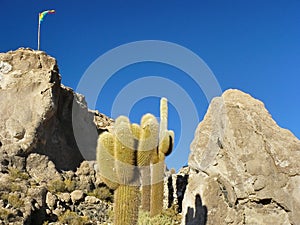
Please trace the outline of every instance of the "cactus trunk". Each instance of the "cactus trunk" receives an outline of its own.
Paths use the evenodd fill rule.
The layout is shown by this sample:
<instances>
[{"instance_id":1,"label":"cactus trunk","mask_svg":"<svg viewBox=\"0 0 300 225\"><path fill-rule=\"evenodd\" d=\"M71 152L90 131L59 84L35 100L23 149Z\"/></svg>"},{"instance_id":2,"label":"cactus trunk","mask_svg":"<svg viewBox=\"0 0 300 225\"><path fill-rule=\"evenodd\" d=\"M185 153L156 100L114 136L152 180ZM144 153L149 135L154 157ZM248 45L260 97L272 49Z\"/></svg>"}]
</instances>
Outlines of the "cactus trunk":
<instances>
[{"instance_id":1,"label":"cactus trunk","mask_svg":"<svg viewBox=\"0 0 300 225\"><path fill-rule=\"evenodd\" d=\"M143 211L150 212L151 192L151 185L143 185L141 191L141 208Z\"/></svg>"},{"instance_id":2,"label":"cactus trunk","mask_svg":"<svg viewBox=\"0 0 300 225\"><path fill-rule=\"evenodd\" d=\"M164 189L164 182L162 181L155 184L152 184L151 191L151 199L150 212L150 216L152 217L157 215L161 213L163 208L163 200L164 198L162 190Z\"/></svg>"},{"instance_id":3,"label":"cactus trunk","mask_svg":"<svg viewBox=\"0 0 300 225\"><path fill-rule=\"evenodd\" d=\"M151 194L150 214L152 217L162 212L163 206L164 193L163 195L164 187L164 179L165 165L163 160L159 161L156 161L152 166L152 176L151 174L152 179Z\"/></svg>"},{"instance_id":4,"label":"cactus trunk","mask_svg":"<svg viewBox=\"0 0 300 225\"><path fill-rule=\"evenodd\" d=\"M120 185L116 190L114 194L114 225L133 225L137 224L138 218L138 207L135 207L140 205L140 194L139 187L137 186Z\"/></svg>"}]
</instances>

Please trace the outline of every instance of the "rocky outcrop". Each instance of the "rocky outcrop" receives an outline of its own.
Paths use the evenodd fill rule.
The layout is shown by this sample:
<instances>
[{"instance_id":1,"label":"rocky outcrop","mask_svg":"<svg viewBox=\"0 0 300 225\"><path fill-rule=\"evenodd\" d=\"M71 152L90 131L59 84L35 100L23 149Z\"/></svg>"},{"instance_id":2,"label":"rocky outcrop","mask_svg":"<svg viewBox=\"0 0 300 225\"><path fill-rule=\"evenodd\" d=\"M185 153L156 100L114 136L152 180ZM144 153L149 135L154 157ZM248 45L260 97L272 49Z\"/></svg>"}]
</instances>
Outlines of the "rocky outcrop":
<instances>
[{"instance_id":1,"label":"rocky outcrop","mask_svg":"<svg viewBox=\"0 0 300 225\"><path fill-rule=\"evenodd\" d=\"M203 121L199 125L195 133L195 137L191 145L191 152L188 163L190 168L189 179L183 202L183 224L205 224L209 225L222 224L247 224L251 225L274 224L299 224L300 218L300 141L289 131L279 127L265 108L263 103L238 90L228 90L220 97L213 99Z\"/></svg>"},{"instance_id":2,"label":"rocky outcrop","mask_svg":"<svg viewBox=\"0 0 300 225\"><path fill-rule=\"evenodd\" d=\"M84 161L84 155L95 156L95 152L98 134L109 129L114 121L99 112L89 110L83 96L76 93L71 89L62 85L57 65L56 60L43 52L29 49L19 49L6 53L0 53L0 224L42 224L46 221L56 224L64 224L79 221L86 224L98 224L107 220L107 215L110 205L106 202L111 196L110 190L105 186L96 174L93 162ZM76 127L82 134L78 140L74 134ZM85 147L80 149L79 145Z\"/></svg>"},{"instance_id":3,"label":"rocky outcrop","mask_svg":"<svg viewBox=\"0 0 300 225\"><path fill-rule=\"evenodd\" d=\"M83 96L76 93L71 89L62 85L56 61L55 59L40 51L35 51L28 49L20 49L18 50L0 54L0 159L15 156L26 156L32 153L36 153L47 155L54 163L56 168L65 170L74 169L83 161L83 154L88 155L90 160L95 158L95 150L97 141L98 133L109 127L112 122L110 119L96 111L89 111ZM83 134L75 139L73 129L78 129ZM78 143L81 145L79 150Z\"/></svg>"}]
</instances>

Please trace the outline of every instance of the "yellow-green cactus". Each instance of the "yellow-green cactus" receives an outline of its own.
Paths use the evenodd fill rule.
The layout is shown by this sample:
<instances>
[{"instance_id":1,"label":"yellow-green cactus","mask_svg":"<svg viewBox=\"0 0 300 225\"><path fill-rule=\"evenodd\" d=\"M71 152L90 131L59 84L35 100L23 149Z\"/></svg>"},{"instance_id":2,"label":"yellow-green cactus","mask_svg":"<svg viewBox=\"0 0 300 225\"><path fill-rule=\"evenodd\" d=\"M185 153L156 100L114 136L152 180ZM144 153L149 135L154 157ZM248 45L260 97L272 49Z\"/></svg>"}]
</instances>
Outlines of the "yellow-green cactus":
<instances>
[{"instance_id":1,"label":"yellow-green cactus","mask_svg":"<svg viewBox=\"0 0 300 225\"><path fill-rule=\"evenodd\" d=\"M138 163L141 173L141 186L142 184L141 190L142 194L141 195L141 209L145 211L150 211L151 187L151 171L150 169L151 159L157 148L158 144L158 138L159 126L157 121L155 117L151 114L147 114L142 117L141 122L141 130L138 148L137 159Z\"/></svg>"},{"instance_id":2,"label":"yellow-green cactus","mask_svg":"<svg viewBox=\"0 0 300 225\"><path fill-rule=\"evenodd\" d=\"M152 179L150 211L150 216L154 216L162 212L163 206L163 202L164 194L163 196L164 186L164 179L165 165L164 163L165 157L171 153L173 147L174 137L174 132L167 130L168 112L167 98L162 98L160 104L160 119L159 144L158 149L152 157L152 173L151 175Z\"/></svg>"},{"instance_id":3,"label":"yellow-green cactus","mask_svg":"<svg viewBox=\"0 0 300 225\"><path fill-rule=\"evenodd\" d=\"M140 193L139 186L121 185L116 189L116 190L114 194L114 225L136 225L138 220L139 207L140 203Z\"/></svg>"},{"instance_id":4,"label":"yellow-green cactus","mask_svg":"<svg viewBox=\"0 0 300 225\"><path fill-rule=\"evenodd\" d=\"M115 190L114 197L114 225L135 225L137 222L138 212L140 201L140 195L139 186L141 182L142 201L141 208L147 211L153 216L161 212L163 203L164 158L171 152L173 145L174 135L173 131L167 130L168 109L167 105L167 101L164 97L161 101L161 120L159 125L154 115L148 114L144 115L141 120L141 125L135 124L131 124L127 117L121 116L116 120L112 133L105 132L101 134L98 140L97 151L97 158L100 174L104 182L111 188Z\"/></svg>"},{"instance_id":5,"label":"yellow-green cactus","mask_svg":"<svg viewBox=\"0 0 300 225\"><path fill-rule=\"evenodd\" d=\"M115 161L114 150L114 137L111 133L107 132L103 132L98 139L97 150L97 156L98 168L101 179L105 182L108 187L114 190L115 190L119 187L119 183L117 178L117 174L115 172L112 168L112 164L113 166Z\"/></svg>"},{"instance_id":6,"label":"yellow-green cactus","mask_svg":"<svg viewBox=\"0 0 300 225\"><path fill-rule=\"evenodd\" d=\"M140 203L140 196L139 185L134 185L139 178L138 174L136 171L136 152L137 154L136 136L138 136L138 129L136 125L131 125L127 117L122 116L116 119L113 133L106 132L100 135L97 147L97 158L99 167L99 171L104 182L115 190L114 195L114 225L133 225L137 224L138 216L138 211Z\"/></svg>"},{"instance_id":7,"label":"yellow-green cactus","mask_svg":"<svg viewBox=\"0 0 300 225\"><path fill-rule=\"evenodd\" d=\"M116 124L114 128L114 132L115 142L114 140L115 148L115 163L116 171L118 179L121 184L126 184L128 185L134 181L137 177L135 173L136 159L136 149L134 149L135 145L134 146L135 139L132 133L131 126L128 118L124 116L121 116L116 119Z\"/></svg>"}]
</instances>

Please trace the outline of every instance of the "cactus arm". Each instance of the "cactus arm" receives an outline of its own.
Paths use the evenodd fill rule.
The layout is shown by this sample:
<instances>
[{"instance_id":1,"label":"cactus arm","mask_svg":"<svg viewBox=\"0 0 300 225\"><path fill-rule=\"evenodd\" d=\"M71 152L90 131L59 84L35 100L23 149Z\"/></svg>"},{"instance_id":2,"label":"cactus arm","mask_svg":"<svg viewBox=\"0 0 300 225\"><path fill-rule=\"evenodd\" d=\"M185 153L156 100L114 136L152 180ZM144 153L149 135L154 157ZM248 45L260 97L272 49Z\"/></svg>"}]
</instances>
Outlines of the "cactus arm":
<instances>
[{"instance_id":1,"label":"cactus arm","mask_svg":"<svg viewBox=\"0 0 300 225\"><path fill-rule=\"evenodd\" d=\"M173 149L174 145L174 132L171 130L168 131L169 143L168 150L164 152L165 156L166 156L170 155Z\"/></svg>"},{"instance_id":2,"label":"cactus arm","mask_svg":"<svg viewBox=\"0 0 300 225\"><path fill-rule=\"evenodd\" d=\"M166 98L161 98L160 105L160 139L162 136L164 131L165 132L167 130L168 116L168 102Z\"/></svg>"},{"instance_id":3,"label":"cactus arm","mask_svg":"<svg viewBox=\"0 0 300 225\"><path fill-rule=\"evenodd\" d=\"M138 155L137 159L139 167L140 166L149 166L151 161L151 158L158 145L158 131L159 127L158 123L156 119L153 115L149 114L145 114L147 115L144 115L141 121L141 131L138 149Z\"/></svg>"},{"instance_id":4,"label":"cactus arm","mask_svg":"<svg viewBox=\"0 0 300 225\"><path fill-rule=\"evenodd\" d=\"M152 160L152 182L151 193L150 216L154 216L162 212L163 205L163 201L164 179L165 165L164 161L166 156L170 154L172 151L174 139L174 132L167 130L168 116L168 103L166 98L162 98L160 102L160 115L161 119L160 123L159 144L156 154L153 155Z\"/></svg>"},{"instance_id":5,"label":"cactus arm","mask_svg":"<svg viewBox=\"0 0 300 225\"><path fill-rule=\"evenodd\" d=\"M123 116L119 116L116 121L116 125L114 129L115 141L115 162L117 175L120 183L129 185L137 179L135 172L135 168L136 162L135 163L136 153L134 147L135 143L134 142L134 137L131 130L131 126L128 118Z\"/></svg>"},{"instance_id":6,"label":"cactus arm","mask_svg":"<svg viewBox=\"0 0 300 225\"><path fill-rule=\"evenodd\" d=\"M147 114L142 117L141 122L141 134L138 149L138 153L137 157L138 165L141 171L141 209L145 211L150 211L151 189L151 170L150 166L151 162L151 159L157 148L158 143L159 127L158 123L155 117L151 114Z\"/></svg>"},{"instance_id":7,"label":"cactus arm","mask_svg":"<svg viewBox=\"0 0 300 225\"><path fill-rule=\"evenodd\" d=\"M105 132L100 135L98 139L97 150L97 157L98 167L99 173L101 178L108 187L114 190L118 188L119 185L117 181L118 178L116 177L115 168L111 168L114 164L114 138L112 134L108 132Z\"/></svg>"}]
</instances>

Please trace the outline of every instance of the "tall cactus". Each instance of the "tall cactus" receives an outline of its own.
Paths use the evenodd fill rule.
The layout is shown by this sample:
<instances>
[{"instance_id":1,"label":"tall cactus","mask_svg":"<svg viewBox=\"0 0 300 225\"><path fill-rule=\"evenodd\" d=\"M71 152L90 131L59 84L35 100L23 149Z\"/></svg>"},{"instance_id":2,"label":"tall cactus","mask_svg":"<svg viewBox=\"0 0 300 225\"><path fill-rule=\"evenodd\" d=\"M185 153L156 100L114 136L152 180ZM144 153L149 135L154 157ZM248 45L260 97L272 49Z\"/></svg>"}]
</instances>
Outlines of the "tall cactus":
<instances>
[{"instance_id":1,"label":"tall cactus","mask_svg":"<svg viewBox=\"0 0 300 225\"><path fill-rule=\"evenodd\" d=\"M160 122L159 141L159 145L156 152L152 155L152 175L151 173L152 181L151 193L150 216L154 216L158 214L162 211L163 205L163 201L164 195L163 197L164 185L164 172L165 162L164 164L165 157L171 153L173 147L174 137L174 132L167 130L168 110L167 99L162 97L160 104Z\"/></svg>"},{"instance_id":2,"label":"tall cactus","mask_svg":"<svg viewBox=\"0 0 300 225\"><path fill-rule=\"evenodd\" d=\"M140 195L139 186L134 184L139 178L136 169L136 152L135 137L137 130L136 126L130 125L128 118L121 116L116 121L113 134L106 132L100 135L97 148L97 158L99 167L99 171L104 182L115 190L114 195L114 225L133 225L137 224L138 216L138 211L140 203Z\"/></svg>"},{"instance_id":3,"label":"tall cactus","mask_svg":"<svg viewBox=\"0 0 300 225\"><path fill-rule=\"evenodd\" d=\"M167 125L168 113L167 100L162 97L160 111L161 117L161 121L159 125L154 115L148 114L144 115L141 120L141 125L135 124L130 124L129 119L123 116L117 117L112 133L105 132L99 136L97 148L97 158L100 175L105 183L115 191L114 196L114 225L133 225L137 224L139 204L141 198L141 208L146 211L150 211L150 214L153 216L161 212L163 204L163 191L164 161L165 157L171 152L173 145L174 135L173 131L167 131ZM142 185L141 191L142 197L140 196L139 185Z\"/></svg>"}]
</instances>

